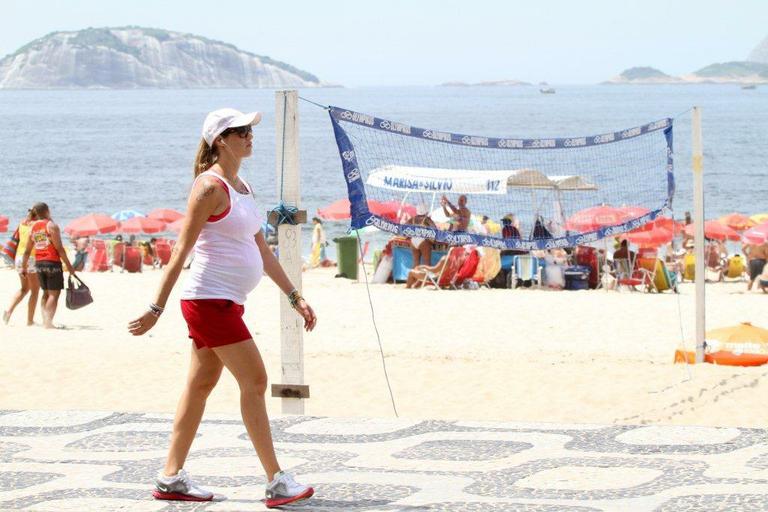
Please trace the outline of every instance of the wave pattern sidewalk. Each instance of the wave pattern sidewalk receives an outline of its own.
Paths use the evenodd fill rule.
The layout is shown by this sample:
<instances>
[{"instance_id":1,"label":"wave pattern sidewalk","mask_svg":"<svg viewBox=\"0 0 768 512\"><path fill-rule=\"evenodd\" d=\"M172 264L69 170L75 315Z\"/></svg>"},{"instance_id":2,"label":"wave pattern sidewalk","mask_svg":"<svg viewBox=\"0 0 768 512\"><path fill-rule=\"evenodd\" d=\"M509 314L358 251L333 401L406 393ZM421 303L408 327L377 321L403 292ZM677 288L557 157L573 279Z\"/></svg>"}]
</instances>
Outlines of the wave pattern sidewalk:
<instances>
[{"instance_id":1,"label":"wave pattern sidewalk","mask_svg":"<svg viewBox=\"0 0 768 512\"><path fill-rule=\"evenodd\" d=\"M278 417L271 422L280 462L316 487L315 498L285 509L323 511L495 511L570 512L634 510L663 511L712 510L768 511L768 438L764 430L735 428L606 426L303 417ZM150 496L151 482L163 464L172 419L170 415L90 412L0 411L0 510L77 511L237 511L266 510L263 504L264 477L239 417L213 417L203 421L186 468L204 485L218 494L214 502L198 504L154 501Z\"/></svg>"}]
</instances>

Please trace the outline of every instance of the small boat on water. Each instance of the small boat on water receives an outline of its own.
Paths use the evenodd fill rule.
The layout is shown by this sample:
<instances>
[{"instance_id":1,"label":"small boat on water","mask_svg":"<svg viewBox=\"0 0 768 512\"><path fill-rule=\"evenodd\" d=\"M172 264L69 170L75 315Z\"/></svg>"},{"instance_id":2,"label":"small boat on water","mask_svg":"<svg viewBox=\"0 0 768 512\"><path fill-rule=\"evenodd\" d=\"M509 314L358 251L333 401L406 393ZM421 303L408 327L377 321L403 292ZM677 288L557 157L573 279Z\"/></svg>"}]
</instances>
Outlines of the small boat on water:
<instances>
[{"instance_id":1,"label":"small boat on water","mask_svg":"<svg viewBox=\"0 0 768 512\"><path fill-rule=\"evenodd\" d=\"M555 94L556 92L554 88L550 87L544 87L540 88L540 93L545 94Z\"/></svg>"},{"instance_id":2,"label":"small boat on water","mask_svg":"<svg viewBox=\"0 0 768 512\"><path fill-rule=\"evenodd\" d=\"M746 90L751 90L756 89L756 85L754 84L746 84L741 86L741 89Z\"/></svg>"}]
</instances>

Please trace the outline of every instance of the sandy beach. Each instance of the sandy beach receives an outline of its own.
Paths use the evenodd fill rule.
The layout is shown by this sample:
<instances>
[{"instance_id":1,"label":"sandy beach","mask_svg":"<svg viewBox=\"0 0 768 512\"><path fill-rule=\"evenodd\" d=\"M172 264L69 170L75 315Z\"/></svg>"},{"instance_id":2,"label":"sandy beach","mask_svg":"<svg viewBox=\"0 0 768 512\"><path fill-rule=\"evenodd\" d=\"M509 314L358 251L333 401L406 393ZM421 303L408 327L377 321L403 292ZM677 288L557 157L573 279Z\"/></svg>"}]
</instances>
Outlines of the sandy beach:
<instances>
[{"instance_id":1,"label":"sandy beach","mask_svg":"<svg viewBox=\"0 0 768 512\"><path fill-rule=\"evenodd\" d=\"M768 421L768 409L758 398L766 394L768 368L750 368L673 365L673 352L681 346L681 319L686 347L692 350L693 316L693 285L684 284L680 295L595 291L561 292L531 289L460 291L407 290L401 285L371 285L371 293L397 405L401 417L572 423L671 424L763 427ZM161 272L150 270L142 274L88 273L81 275L93 291L95 303L79 311L68 311L61 302L56 321L68 328L56 331L24 326L24 303L15 313L8 326L0 326L0 409L62 409L173 412L184 381L191 346L178 305L178 285L159 324L146 337L134 338L126 331L126 324L143 310L155 291ZM317 312L320 325L305 338L305 375L313 396L307 402L307 414L329 416L389 417L393 415L384 377L364 283L334 278L334 268L304 272L304 293ZM266 278L249 297L245 318L264 357L272 383L280 382L279 301L277 288ZM713 328L748 321L765 327L766 296L759 292L743 293L745 282L707 285L707 326ZM240 410L236 381L226 373L208 403L208 412L234 414ZM0 286L4 307L18 283L14 270L0 270ZM269 398L270 412L279 415L279 399Z\"/></svg>"}]
</instances>

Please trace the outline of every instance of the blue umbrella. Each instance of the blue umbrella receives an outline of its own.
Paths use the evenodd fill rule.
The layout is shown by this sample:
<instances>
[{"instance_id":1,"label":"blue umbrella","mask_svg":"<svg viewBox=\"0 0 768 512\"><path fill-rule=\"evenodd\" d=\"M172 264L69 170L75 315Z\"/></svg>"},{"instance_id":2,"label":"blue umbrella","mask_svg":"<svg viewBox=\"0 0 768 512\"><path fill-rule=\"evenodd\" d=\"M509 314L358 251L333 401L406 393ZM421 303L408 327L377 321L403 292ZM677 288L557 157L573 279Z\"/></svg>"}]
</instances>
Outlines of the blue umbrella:
<instances>
[{"instance_id":1,"label":"blue umbrella","mask_svg":"<svg viewBox=\"0 0 768 512\"><path fill-rule=\"evenodd\" d=\"M144 217L144 214L134 210L122 210L113 214L111 218L120 221L124 221L134 217Z\"/></svg>"}]
</instances>

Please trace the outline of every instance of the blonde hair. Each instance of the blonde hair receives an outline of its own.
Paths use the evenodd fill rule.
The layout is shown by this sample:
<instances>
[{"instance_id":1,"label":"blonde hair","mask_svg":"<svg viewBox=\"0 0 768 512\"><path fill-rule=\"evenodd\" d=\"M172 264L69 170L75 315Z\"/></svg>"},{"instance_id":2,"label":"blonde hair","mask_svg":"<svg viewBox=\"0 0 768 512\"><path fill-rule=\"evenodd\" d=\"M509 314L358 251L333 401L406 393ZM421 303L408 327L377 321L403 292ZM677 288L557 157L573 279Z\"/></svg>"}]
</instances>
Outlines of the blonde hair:
<instances>
[{"instance_id":1,"label":"blonde hair","mask_svg":"<svg viewBox=\"0 0 768 512\"><path fill-rule=\"evenodd\" d=\"M208 169L213 166L217 159L217 150L206 142L205 139L201 139L195 158L193 169L194 176L195 178Z\"/></svg>"}]
</instances>

